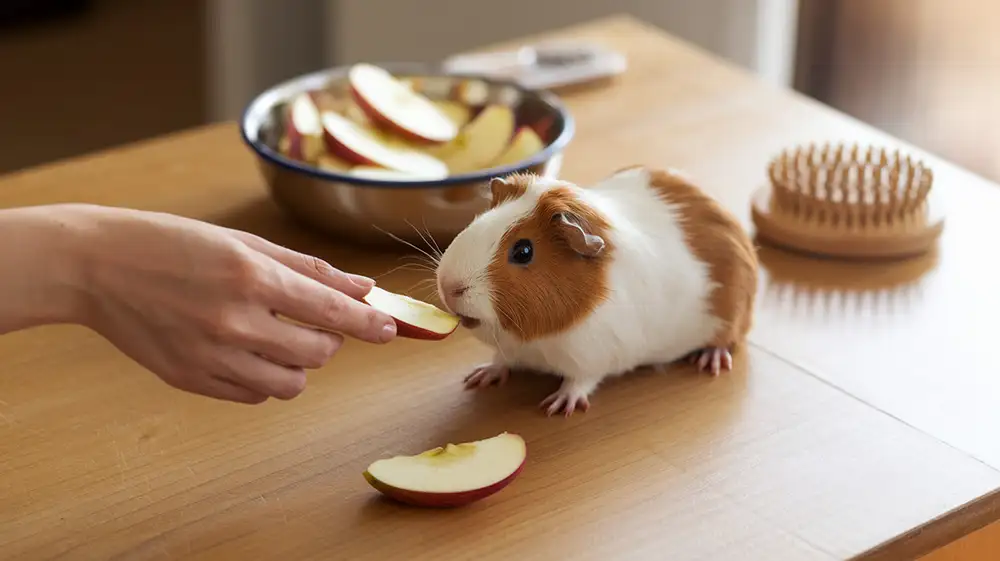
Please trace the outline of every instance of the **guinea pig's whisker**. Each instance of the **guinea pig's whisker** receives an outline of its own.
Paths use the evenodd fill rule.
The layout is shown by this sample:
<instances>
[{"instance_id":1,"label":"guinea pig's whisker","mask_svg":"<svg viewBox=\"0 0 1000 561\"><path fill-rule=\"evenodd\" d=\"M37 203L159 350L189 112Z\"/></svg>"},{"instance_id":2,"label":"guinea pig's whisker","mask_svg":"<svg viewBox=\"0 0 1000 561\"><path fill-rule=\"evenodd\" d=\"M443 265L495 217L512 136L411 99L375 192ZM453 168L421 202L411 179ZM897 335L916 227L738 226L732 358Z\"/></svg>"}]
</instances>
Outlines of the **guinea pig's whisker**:
<instances>
[{"instance_id":1,"label":"guinea pig's whisker","mask_svg":"<svg viewBox=\"0 0 1000 561\"><path fill-rule=\"evenodd\" d=\"M424 300L428 300L431 296L435 295L437 291L436 289L436 285L428 285L423 288L418 296Z\"/></svg>"},{"instance_id":2,"label":"guinea pig's whisker","mask_svg":"<svg viewBox=\"0 0 1000 561\"><path fill-rule=\"evenodd\" d=\"M430 243L433 247L438 260L443 256L443 251L440 246L433 237L426 223L426 218L422 216L422 223L428 239L430 240Z\"/></svg>"},{"instance_id":3,"label":"guinea pig's whisker","mask_svg":"<svg viewBox=\"0 0 1000 561\"><path fill-rule=\"evenodd\" d=\"M507 309L505 306L498 303L495 307L498 313L504 317L517 331L522 331L521 327L514 319L512 315L512 311ZM491 291L491 297L494 295Z\"/></svg>"},{"instance_id":4,"label":"guinea pig's whisker","mask_svg":"<svg viewBox=\"0 0 1000 561\"><path fill-rule=\"evenodd\" d=\"M413 257L423 266L427 267L428 270L435 271L437 270L437 264L428 260L422 256L413 255Z\"/></svg>"},{"instance_id":5,"label":"guinea pig's whisker","mask_svg":"<svg viewBox=\"0 0 1000 561\"><path fill-rule=\"evenodd\" d=\"M424 221L424 228L427 230L426 235L418 228L407 220L406 222L415 232L427 246L430 251L433 255L435 262L439 261L441 256L441 251L430 235L430 233Z\"/></svg>"},{"instance_id":6,"label":"guinea pig's whisker","mask_svg":"<svg viewBox=\"0 0 1000 561\"><path fill-rule=\"evenodd\" d=\"M430 286L426 283L434 283L436 279L424 279L419 281L418 281L411 286L406 292L411 293L420 289L426 290Z\"/></svg>"},{"instance_id":7,"label":"guinea pig's whisker","mask_svg":"<svg viewBox=\"0 0 1000 561\"><path fill-rule=\"evenodd\" d=\"M385 272L375 276L376 280L391 274L397 271L405 270L409 270L421 272L434 272L429 270L424 266L420 264L408 263L404 263Z\"/></svg>"},{"instance_id":8,"label":"guinea pig's whisker","mask_svg":"<svg viewBox=\"0 0 1000 561\"><path fill-rule=\"evenodd\" d=\"M506 362L508 362L508 359L500 343L497 335L497 331L495 329L491 329L491 334L496 344L495 348L499 353L502 359Z\"/></svg>"},{"instance_id":9,"label":"guinea pig's whisker","mask_svg":"<svg viewBox=\"0 0 1000 561\"><path fill-rule=\"evenodd\" d=\"M407 262L402 265L432 273L436 273L436 269L425 262L420 260L415 261L417 262Z\"/></svg>"},{"instance_id":10,"label":"guinea pig's whisker","mask_svg":"<svg viewBox=\"0 0 1000 561\"><path fill-rule=\"evenodd\" d=\"M414 244L395 235L383 229L376 225L372 226L379 230L394 240L404 244L419 252L428 258L436 267L437 261L432 254Z\"/></svg>"}]
</instances>

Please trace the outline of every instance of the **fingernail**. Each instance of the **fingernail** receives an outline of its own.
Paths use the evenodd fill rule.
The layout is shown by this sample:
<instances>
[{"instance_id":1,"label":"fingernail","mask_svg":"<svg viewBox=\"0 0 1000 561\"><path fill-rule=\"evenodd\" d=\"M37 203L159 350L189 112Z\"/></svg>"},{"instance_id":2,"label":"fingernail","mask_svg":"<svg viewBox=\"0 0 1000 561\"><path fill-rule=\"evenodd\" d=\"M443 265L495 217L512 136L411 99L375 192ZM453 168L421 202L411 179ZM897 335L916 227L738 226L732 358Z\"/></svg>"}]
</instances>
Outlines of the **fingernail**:
<instances>
[{"instance_id":1,"label":"fingernail","mask_svg":"<svg viewBox=\"0 0 1000 561\"><path fill-rule=\"evenodd\" d=\"M387 342L391 340L395 337L397 330L396 326L394 322L390 322L383 327L381 335L381 342Z\"/></svg>"},{"instance_id":2,"label":"fingernail","mask_svg":"<svg viewBox=\"0 0 1000 561\"><path fill-rule=\"evenodd\" d=\"M375 281L373 279L359 275L349 274L349 278L351 282L363 289L369 290L375 285Z\"/></svg>"}]
</instances>

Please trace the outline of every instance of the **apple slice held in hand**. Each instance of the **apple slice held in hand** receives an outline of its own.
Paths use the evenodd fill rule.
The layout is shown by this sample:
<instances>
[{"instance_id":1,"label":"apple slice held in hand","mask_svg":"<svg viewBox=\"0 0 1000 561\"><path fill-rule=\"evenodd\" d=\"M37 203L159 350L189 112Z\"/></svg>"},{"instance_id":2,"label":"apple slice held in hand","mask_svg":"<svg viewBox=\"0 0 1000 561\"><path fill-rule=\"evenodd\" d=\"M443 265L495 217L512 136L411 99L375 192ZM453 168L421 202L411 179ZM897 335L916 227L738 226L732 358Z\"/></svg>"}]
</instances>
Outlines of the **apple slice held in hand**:
<instances>
[{"instance_id":1,"label":"apple slice held in hand","mask_svg":"<svg viewBox=\"0 0 1000 561\"><path fill-rule=\"evenodd\" d=\"M387 291L376 286L363 298L364 302L390 316L395 320L397 327L397 336L415 339L432 340L444 339L456 330L460 322L460 318L436 307L431 304L402 295Z\"/></svg>"},{"instance_id":2,"label":"apple slice held in hand","mask_svg":"<svg viewBox=\"0 0 1000 561\"><path fill-rule=\"evenodd\" d=\"M503 433L495 437L473 442L446 445L412 456L400 456L374 461L363 474L372 487L390 498L409 505L425 507L456 507L466 505L498 492L512 482L523 469L527 453L525 440L517 434Z\"/></svg>"},{"instance_id":3,"label":"apple slice held in hand","mask_svg":"<svg viewBox=\"0 0 1000 561\"><path fill-rule=\"evenodd\" d=\"M412 89L405 83L397 79L384 69L368 64L360 63L352 66L348 74L348 78L353 96L357 103L369 116L372 120L384 128L392 131L412 141L436 144L451 141L458 133L458 126L432 102L422 94Z\"/></svg>"},{"instance_id":4,"label":"apple slice held in hand","mask_svg":"<svg viewBox=\"0 0 1000 561\"><path fill-rule=\"evenodd\" d=\"M442 161L430 155L422 153L407 146L383 137L375 130L360 125L332 111L321 114L327 147L331 153L343 159L360 165L380 167L410 174L426 179L439 179L448 176L448 168Z\"/></svg>"}]
</instances>

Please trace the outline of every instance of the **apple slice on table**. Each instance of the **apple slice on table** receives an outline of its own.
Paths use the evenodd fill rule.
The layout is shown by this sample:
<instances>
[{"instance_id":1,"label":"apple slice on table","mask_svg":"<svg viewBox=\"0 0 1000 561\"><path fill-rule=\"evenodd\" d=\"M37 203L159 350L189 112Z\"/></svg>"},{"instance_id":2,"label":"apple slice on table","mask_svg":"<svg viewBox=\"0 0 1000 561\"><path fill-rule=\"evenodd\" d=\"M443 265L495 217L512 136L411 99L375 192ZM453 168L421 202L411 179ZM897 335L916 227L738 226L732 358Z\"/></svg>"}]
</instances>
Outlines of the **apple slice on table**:
<instances>
[{"instance_id":1,"label":"apple slice on table","mask_svg":"<svg viewBox=\"0 0 1000 561\"><path fill-rule=\"evenodd\" d=\"M312 95L307 92L296 96L289 105L287 122L286 135L288 139L287 155L294 159L312 163L324 152L323 127L320 116L320 111Z\"/></svg>"},{"instance_id":2,"label":"apple slice on table","mask_svg":"<svg viewBox=\"0 0 1000 561\"><path fill-rule=\"evenodd\" d=\"M454 507L466 505L498 492L512 482L522 470L526 459L526 443L520 435L504 433L494 437L478 441L459 444L451 444L429 450L414 456L400 456L376 461L364 472L364 476L371 486L388 497L409 505L428 507Z\"/></svg>"},{"instance_id":3,"label":"apple slice on table","mask_svg":"<svg viewBox=\"0 0 1000 561\"><path fill-rule=\"evenodd\" d=\"M490 164L489 167L498 167L512 165L531 157L541 151L544 147L544 143L535 131L531 128L526 126L522 126L518 130L511 142L499 157Z\"/></svg>"},{"instance_id":4,"label":"apple slice on table","mask_svg":"<svg viewBox=\"0 0 1000 561\"><path fill-rule=\"evenodd\" d=\"M444 146L429 147L426 152L435 156L445 163L452 174L466 173L486 168L501 155L510 142L515 127L515 116L513 110L505 105L493 104L486 107L461 130L456 138Z\"/></svg>"},{"instance_id":5,"label":"apple slice on table","mask_svg":"<svg viewBox=\"0 0 1000 561\"><path fill-rule=\"evenodd\" d=\"M377 130L360 125L335 112L323 112L322 119L327 148L332 154L355 164L386 168L426 178L442 178L448 176L448 168L443 162L436 158L381 135Z\"/></svg>"},{"instance_id":6,"label":"apple slice on table","mask_svg":"<svg viewBox=\"0 0 1000 561\"><path fill-rule=\"evenodd\" d=\"M363 298L364 302L390 316L395 320L397 327L397 336L415 339L436 340L444 339L456 330L460 322L460 318L436 307L434 305L399 294L393 293L376 286Z\"/></svg>"},{"instance_id":7,"label":"apple slice on table","mask_svg":"<svg viewBox=\"0 0 1000 561\"><path fill-rule=\"evenodd\" d=\"M434 144L448 142L458 134L458 128L453 121L421 93L415 91L383 69L369 64L354 64L347 75L352 93L357 103L374 122L412 141Z\"/></svg>"}]
</instances>

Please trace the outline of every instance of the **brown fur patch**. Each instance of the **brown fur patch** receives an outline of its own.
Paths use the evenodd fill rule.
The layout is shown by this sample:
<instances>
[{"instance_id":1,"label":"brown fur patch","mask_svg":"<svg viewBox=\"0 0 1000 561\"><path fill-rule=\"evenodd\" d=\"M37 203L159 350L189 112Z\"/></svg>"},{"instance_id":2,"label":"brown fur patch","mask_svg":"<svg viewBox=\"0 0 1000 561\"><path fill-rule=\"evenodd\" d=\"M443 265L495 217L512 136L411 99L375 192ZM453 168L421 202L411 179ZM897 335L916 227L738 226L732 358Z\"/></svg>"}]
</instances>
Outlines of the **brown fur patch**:
<instances>
[{"instance_id":1,"label":"brown fur patch","mask_svg":"<svg viewBox=\"0 0 1000 561\"><path fill-rule=\"evenodd\" d=\"M678 173L660 170L651 170L650 183L665 200L680 208L684 218L681 223L689 246L696 257L709 265L712 280L718 285L710 296L710 312L724 323L708 346L727 349L742 344L751 327L758 280L758 259L751 240L734 216L715 200Z\"/></svg>"},{"instance_id":2,"label":"brown fur patch","mask_svg":"<svg viewBox=\"0 0 1000 561\"><path fill-rule=\"evenodd\" d=\"M490 209L495 208L503 203L515 200L524 195L528 188L537 177L535 175L524 173L517 173L502 177L496 177L492 179L490 184L491 196Z\"/></svg>"},{"instance_id":3,"label":"brown fur patch","mask_svg":"<svg viewBox=\"0 0 1000 561\"><path fill-rule=\"evenodd\" d=\"M512 226L501 239L497 254L488 266L489 279L499 296L494 298L493 305L502 328L523 340L529 340L563 331L586 317L608 296L607 274L614 248L609 238L610 225L604 217L581 201L568 186L552 187L541 195L532 213ZM534 260L526 265L510 263L508 257L513 246L520 239L530 239L534 249ZM605 246L594 256L585 255L586 248L579 246L580 229L586 234L602 238ZM560 219L561 214L570 217L570 225Z\"/></svg>"}]
</instances>

